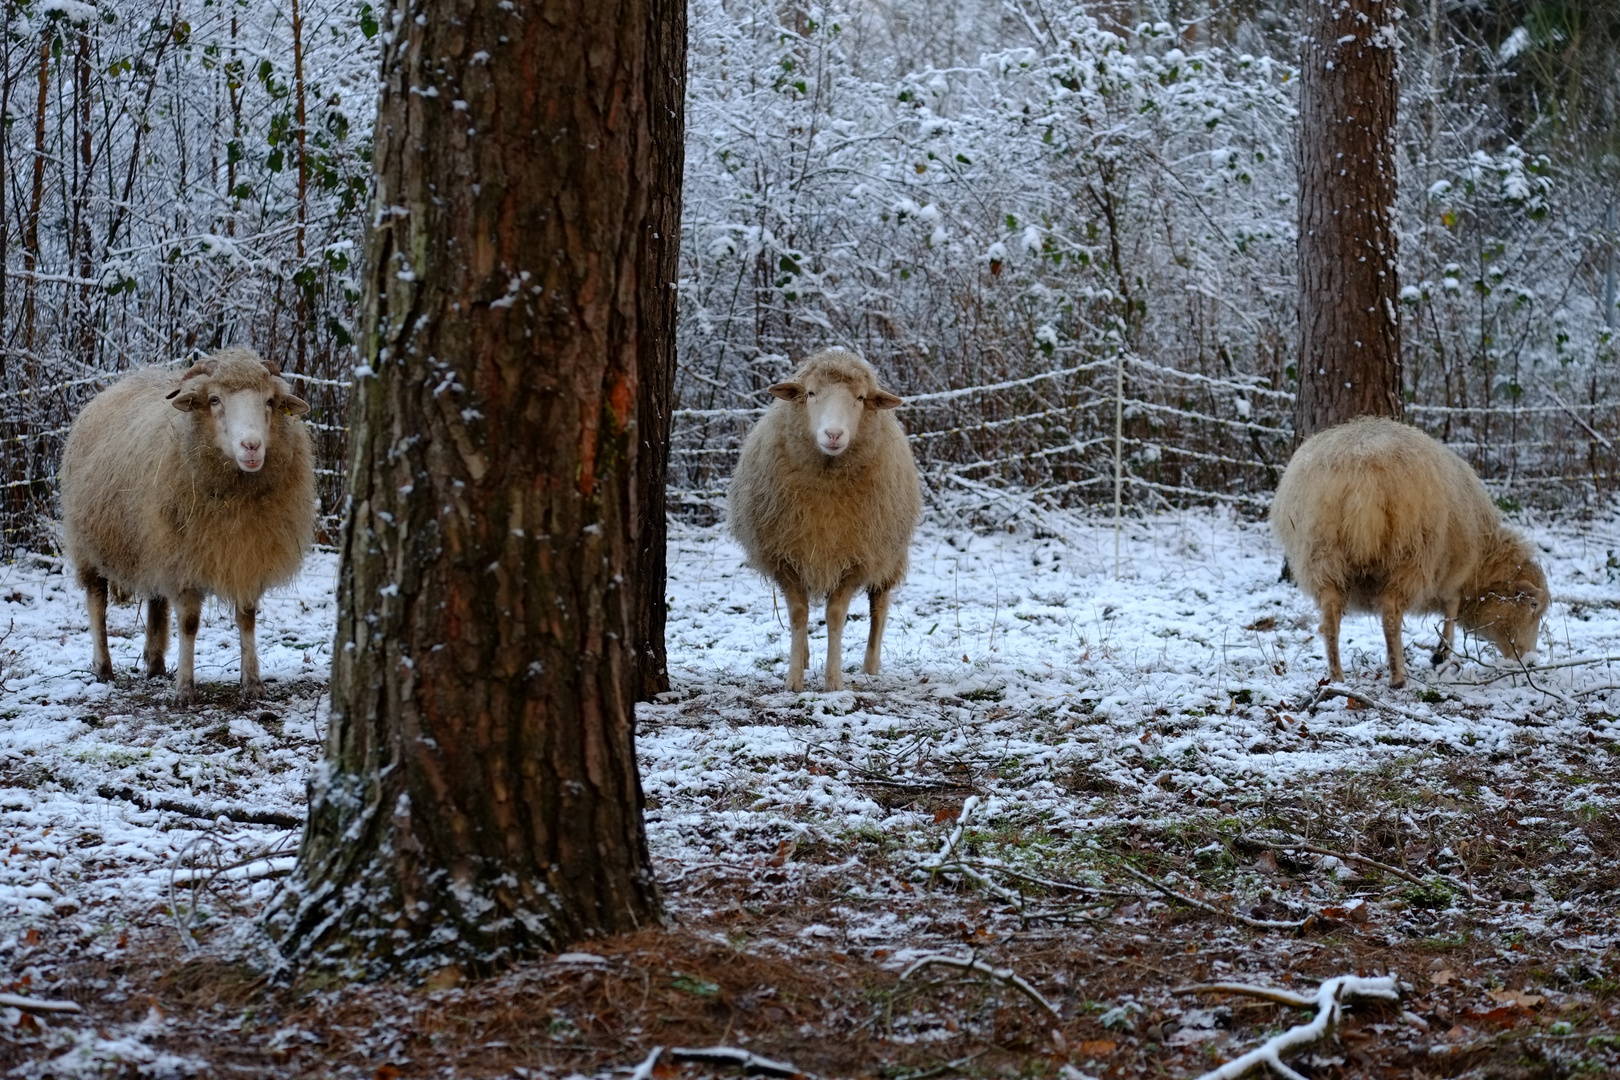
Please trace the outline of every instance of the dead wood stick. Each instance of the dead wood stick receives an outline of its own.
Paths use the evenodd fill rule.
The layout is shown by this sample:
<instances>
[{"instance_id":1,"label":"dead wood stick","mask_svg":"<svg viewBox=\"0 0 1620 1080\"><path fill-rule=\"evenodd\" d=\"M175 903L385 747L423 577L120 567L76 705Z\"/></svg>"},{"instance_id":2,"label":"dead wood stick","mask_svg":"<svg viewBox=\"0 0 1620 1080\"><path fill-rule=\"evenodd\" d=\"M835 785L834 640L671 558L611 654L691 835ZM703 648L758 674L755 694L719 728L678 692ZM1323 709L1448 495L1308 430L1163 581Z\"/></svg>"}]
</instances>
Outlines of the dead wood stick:
<instances>
[{"instance_id":1,"label":"dead wood stick","mask_svg":"<svg viewBox=\"0 0 1620 1080\"><path fill-rule=\"evenodd\" d=\"M1305 708L1313 708L1328 698L1340 697L1387 714L1421 723L1432 725L1436 723L1434 719L1403 708L1383 702L1338 684L1329 684L1318 688Z\"/></svg>"},{"instance_id":2,"label":"dead wood stick","mask_svg":"<svg viewBox=\"0 0 1620 1080\"><path fill-rule=\"evenodd\" d=\"M740 1048L724 1046L715 1046L706 1048L673 1048L667 1051L671 1060L677 1062L694 1062L706 1064L728 1065L742 1069L746 1075L761 1075L785 1078L793 1078L807 1075L803 1071L790 1064L762 1057Z\"/></svg>"},{"instance_id":3,"label":"dead wood stick","mask_svg":"<svg viewBox=\"0 0 1620 1080\"><path fill-rule=\"evenodd\" d=\"M32 1013L47 1014L82 1013L82 1009L77 1003L65 1000L40 999L7 993L0 993L0 1007L9 1007Z\"/></svg>"},{"instance_id":4,"label":"dead wood stick","mask_svg":"<svg viewBox=\"0 0 1620 1080\"><path fill-rule=\"evenodd\" d=\"M1185 985L1171 989L1173 995L1186 995L1204 993L1231 993L1257 997L1277 1003L1298 1007L1307 1007L1316 1003L1316 997L1302 995L1286 989L1260 987L1242 983L1226 982Z\"/></svg>"},{"instance_id":5,"label":"dead wood stick","mask_svg":"<svg viewBox=\"0 0 1620 1080\"><path fill-rule=\"evenodd\" d=\"M1340 1019L1344 1000L1358 997L1399 1001L1399 989L1393 976L1374 977L1340 976L1325 981L1320 985L1314 999L1318 1014L1310 1021L1294 1027L1266 1041L1263 1045L1201 1076L1198 1080L1235 1080L1260 1065L1266 1065L1287 1080L1306 1080L1281 1060L1281 1053L1315 1043L1335 1029ZM1222 990L1278 1000L1279 991L1239 984L1217 984ZM1284 1000L1284 1004L1297 1004L1291 1000Z\"/></svg>"},{"instance_id":6,"label":"dead wood stick","mask_svg":"<svg viewBox=\"0 0 1620 1080\"><path fill-rule=\"evenodd\" d=\"M1355 862L1389 873L1420 886L1430 884L1426 880L1400 868L1353 852L1343 852L1329 849L1303 842L1278 840L1270 842L1269 846L1293 850L1300 850ZM1431 876L1464 890L1472 900L1479 901L1483 899L1469 883L1462 879L1435 871ZM1265 843L1253 837L1246 837L1247 842L1261 845Z\"/></svg>"},{"instance_id":7,"label":"dead wood stick","mask_svg":"<svg viewBox=\"0 0 1620 1080\"><path fill-rule=\"evenodd\" d=\"M664 1049L663 1045L656 1045L649 1053L636 1067L631 1074L629 1080L650 1080Z\"/></svg>"},{"instance_id":8,"label":"dead wood stick","mask_svg":"<svg viewBox=\"0 0 1620 1080\"><path fill-rule=\"evenodd\" d=\"M900 979L904 981L919 970L931 966L943 966L987 975L995 982L1011 986L1023 993L1057 1022L1061 1023L1062 1019L1056 1008L1028 982L1009 968L995 968L985 962L972 958L959 958L941 954L930 954L915 961L901 973Z\"/></svg>"},{"instance_id":9,"label":"dead wood stick","mask_svg":"<svg viewBox=\"0 0 1620 1080\"><path fill-rule=\"evenodd\" d=\"M1120 867L1127 873L1164 894L1180 902L1252 928L1270 930L1300 930L1313 919L1314 915L1298 920L1289 921L1256 919L1237 912L1221 908L1178 892L1162 884L1152 877L1122 862Z\"/></svg>"}]
</instances>

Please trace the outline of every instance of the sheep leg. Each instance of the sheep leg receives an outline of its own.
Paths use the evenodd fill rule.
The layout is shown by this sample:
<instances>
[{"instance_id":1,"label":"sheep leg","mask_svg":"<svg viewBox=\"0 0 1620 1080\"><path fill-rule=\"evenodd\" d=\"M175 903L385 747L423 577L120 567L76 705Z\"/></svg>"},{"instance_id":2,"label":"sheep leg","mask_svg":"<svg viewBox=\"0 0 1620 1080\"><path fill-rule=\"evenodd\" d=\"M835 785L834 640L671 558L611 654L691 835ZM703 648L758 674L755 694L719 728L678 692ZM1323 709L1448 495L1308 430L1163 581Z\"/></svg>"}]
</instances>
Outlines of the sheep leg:
<instances>
[{"instance_id":1,"label":"sheep leg","mask_svg":"<svg viewBox=\"0 0 1620 1080\"><path fill-rule=\"evenodd\" d=\"M849 605L858 586L856 582L842 583L829 595L826 608L827 632L828 636L825 687L826 691L838 691L844 689L841 661L842 634L846 622Z\"/></svg>"},{"instance_id":2,"label":"sheep leg","mask_svg":"<svg viewBox=\"0 0 1620 1080\"><path fill-rule=\"evenodd\" d=\"M176 684L177 701L184 706L196 701L194 669L195 638L200 624L202 597L200 593L188 591L182 593L179 599L179 645Z\"/></svg>"},{"instance_id":3,"label":"sheep leg","mask_svg":"<svg viewBox=\"0 0 1620 1080\"><path fill-rule=\"evenodd\" d=\"M791 641L787 690L798 691L803 689L805 671L809 663L808 622L809 603L807 591L797 579L784 577L778 580L787 604L791 631Z\"/></svg>"},{"instance_id":4,"label":"sheep leg","mask_svg":"<svg viewBox=\"0 0 1620 1080\"><path fill-rule=\"evenodd\" d=\"M86 591L86 598L93 648L92 671L97 681L110 683L113 679L113 668L109 650L106 626L106 612L109 586L106 578L96 575L83 580Z\"/></svg>"},{"instance_id":5,"label":"sheep leg","mask_svg":"<svg viewBox=\"0 0 1620 1080\"><path fill-rule=\"evenodd\" d=\"M1441 643L1434 653L1431 659L1432 666L1439 668L1449 658L1455 648L1455 626L1460 607L1460 596L1446 600L1444 612L1444 620L1441 633Z\"/></svg>"},{"instance_id":6,"label":"sheep leg","mask_svg":"<svg viewBox=\"0 0 1620 1080\"><path fill-rule=\"evenodd\" d=\"M165 658L169 632L169 602L166 596L154 596L147 600L147 617L143 657L146 677L162 677L165 673Z\"/></svg>"},{"instance_id":7,"label":"sheep leg","mask_svg":"<svg viewBox=\"0 0 1620 1080\"><path fill-rule=\"evenodd\" d=\"M1344 675L1340 660L1339 639L1340 625L1344 608L1344 597L1329 587L1323 589L1320 597L1321 617L1320 632L1323 638L1329 669L1330 680L1336 682L1343 681Z\"/></svg>"},{"instance_id":8,"label":"sheep leg","mask_svg":"<svg viewBox=\"0 0 1620 1080\"><path fill-rule=\"evenodd\" d=\"M881 651L882 639L885 631L890 597L890 588L875 588L868 589L870 627L867 647L865 655L863 669L867 674L874 675L878 674L881 668Z\"/></svg>"},{"instance_id":9,"label":"sheep leg","mask_svg":"<svg viewBox=\"0 0 1620 1080\"><path fill-rule=\"evenodd\" d=\"M255 635L256 619L256 607L237 605L236 620L240 635L241 657L241 684L248 697L260 697L264 691L264 685L260 677Z\"/></svg>"},{"instance_id":10,"label":"sheep leg","mask_svg":"<svg viewBox=\"0 0 1620 1080\"><path fill-rule=\"evenodd\" d=\"M1382 618L1388 656L1390 688L1395 689L1403 687L1406 682L1406 672L1402 644L1402 619L1404 612L1404 605L1394 598L1386 598L1383 605Z\"/></svg>"}]
</instances>

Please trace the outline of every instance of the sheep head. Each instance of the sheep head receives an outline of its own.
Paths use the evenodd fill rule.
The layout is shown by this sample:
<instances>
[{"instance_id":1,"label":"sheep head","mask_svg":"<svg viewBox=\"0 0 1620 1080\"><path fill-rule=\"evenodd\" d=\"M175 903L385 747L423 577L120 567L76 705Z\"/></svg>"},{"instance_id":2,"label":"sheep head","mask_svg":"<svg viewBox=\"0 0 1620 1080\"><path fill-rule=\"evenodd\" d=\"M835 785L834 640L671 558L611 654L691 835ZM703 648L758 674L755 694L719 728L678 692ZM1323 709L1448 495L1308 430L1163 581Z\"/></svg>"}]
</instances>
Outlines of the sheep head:
<instances>
[{"instance_id":1,"label":"sheep head","mask_svg":"<svg viewBox=\"0 0 1620 1080\"><path fill-rule=\"evenodd\" d=\"M1507 559L1500 561L1495 572L1484 576L1489 583L1468 592L1458 615L1462 624L1492 642L1509 661L1536 662L1540 624L1551 598L1544 572L1529 554L1527 545L1520 541Z\"/></svg>"},{"instance_id":2,"label":"sheep head","mask_svg":"<svg viewBox=\"0 0 1620 1080\"><path fill-rule=\"evenodd\" d=\"M228 350L193 365L182 374L179 386L166 397L176 409L207 416L211 443L243 472L253 474L263 469L269 453L276 415L300 416L308 412L309 404L292 394L274 362L262 360L248 350Z\"/></svg>"},{"instance_id":3,"label":"sheep head","mask_svg":"<svg viewBox=\"0 0 1620 1080\"><path fill-rule=\"evenodd\" d=\"M829 350L809 359L795 374L792 380L771 386L768 391L777 398L802 408L808 430L823 456L834 458L844 453L856 439L863 418L868 411L892 409L903 403L899 397L880 388L869 366L852 354L838 350Z\"/></svg>"}]
</instances>

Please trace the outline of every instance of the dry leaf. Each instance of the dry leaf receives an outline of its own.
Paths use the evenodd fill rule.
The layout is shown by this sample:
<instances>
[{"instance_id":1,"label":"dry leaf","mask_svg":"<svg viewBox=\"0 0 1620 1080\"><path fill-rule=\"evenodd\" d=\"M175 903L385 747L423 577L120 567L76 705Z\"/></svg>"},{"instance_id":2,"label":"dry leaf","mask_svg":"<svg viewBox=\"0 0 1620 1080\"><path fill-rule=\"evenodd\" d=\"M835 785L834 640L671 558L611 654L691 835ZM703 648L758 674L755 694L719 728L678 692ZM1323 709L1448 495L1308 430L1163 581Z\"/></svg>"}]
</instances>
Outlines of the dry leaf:
<instances>
[{"instance_id":1,"label":"dry leaf","mask_svg":"<svg viewBox=\"0 0 1620 1080\"><path fill-rule=\"evenodd\" d=\"M1256 870L1264 874L1273 875L1279 873L1279 866L1274 852L1268 849L1261 852L1256 858L1253 865Z\"/></svg>"},{"instance_id":2,"label":"dry leaf","mask_svg":"<svg viewBox=\"0 0 1620 1080\"><path fill-rule=\"evenodd\" d=\"M1455 972L1448 968L1443 968L1440 970L1432 973L1430 976L1431 985L1436 987L1445 986L1456 978Z\"/></svg>"},{"instance_id":3,"label":"dry leaf","mask_svg":"<svg viewBox=\"0 0 1620 1080\"><path fill-rule=\"evenodd\" d=\"M1487 995L1491 1000L1499 1004L1524 1008L1529 1008L1540 1004L1545 1001L1545 996L1524 991L1504 990L1489 991Z\"/></svg>"},{"instance_id":4,"label":"dry leaf","mask_svg":"<svg viewBox=\"0 0 1620 1080\"><path fill-rule=\"evenodd\" d=\"M1086 1040L1081 1042L1080 1047L1082 1054L1092 1057L1099 1057L1111 1055L1117 1048L1117 1044L1110 1040L1100 1039L1098 1040Z\"/></svg>"}]
</instances>

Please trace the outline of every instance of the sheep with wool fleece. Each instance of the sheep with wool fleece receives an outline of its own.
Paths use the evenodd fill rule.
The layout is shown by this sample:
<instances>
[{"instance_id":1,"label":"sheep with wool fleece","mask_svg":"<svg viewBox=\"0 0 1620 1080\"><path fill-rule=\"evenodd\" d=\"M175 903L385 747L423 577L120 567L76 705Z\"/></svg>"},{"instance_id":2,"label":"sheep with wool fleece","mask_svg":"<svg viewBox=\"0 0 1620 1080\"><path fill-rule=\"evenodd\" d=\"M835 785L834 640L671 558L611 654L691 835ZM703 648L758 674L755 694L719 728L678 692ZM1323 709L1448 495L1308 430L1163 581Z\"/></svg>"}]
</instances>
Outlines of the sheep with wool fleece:
<instances>
[{"instance_id":1,"label":"sheep with wool fleece","mask_svg":"<svg viewBox=\"0 0 1620 1080\"><path fill-rule=\"evenodd\" d=\"M1296 583L1318 604L1331 679L1343 680L1337 636L1344 611L1368 611L1382 617L1392 687L1404 686L1406 673L1401 644L1402 616L1410 610L1443 615L1442 640L1432 659L1438 667L1454 650L1456 623L1489 639L1509 660L1533 662L1540 624L1550 598L1545 576L1527 539L1502 523L1499 511L1473 469L1448 448L1416 428L1386 418L1362 417L1317 433L1298 447L1281 477L1269 515Z\"/></svg>"},{"instance_id":2,"label":"sheep with wool fleece","mask_svg":"<svg viewBox=\"0 0 1620 1080\"><path fill-rule=\"evenodd\" d=\"M241 684L250 696L262 694L255 638L257 606L264 591L294 579L313 538L316 505L311 440L301 417L310 407L292 393L275 365L245 348L218 351L181 373L158 366L134 371L95 397L74 420L60 468L64 551L87 595L95 678L109 682L113 676L105 619L108 594L148 599L144 664L148 677L164 675L171 603L178 609L180 634L176 689L181 703L195 701L194 654L203 598L213 594L232 602L241 641Z\"/></svg>"},{"instance_id":3,"label":"sheep with wool fleece","mask_svg":"<svg viewBox=\"0 0 1620 1080\"><path fill-rule=\"evenodd\" d=\"M891 590L906 576L911 541L921 513L920 479L907 437L893 411L902 400L880 387L871 366L852 353L835 347L806 358L789 380L768 388L776 400L746 438L728 492L728 522L753 567L781 587L788 605L792 636L787 687L800 691L809 661L808 616L810 599L825 596L828 643L825 689L842 690L841 643L849 602L858 588L868 591L870 627L863 671L878 674Z\"/></svg>"}]
</instances>

